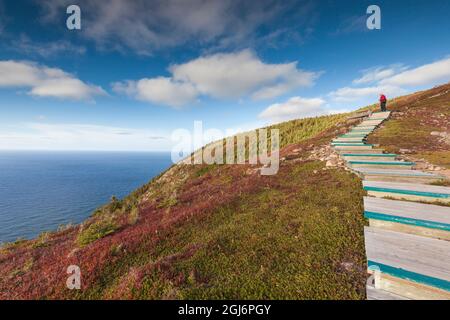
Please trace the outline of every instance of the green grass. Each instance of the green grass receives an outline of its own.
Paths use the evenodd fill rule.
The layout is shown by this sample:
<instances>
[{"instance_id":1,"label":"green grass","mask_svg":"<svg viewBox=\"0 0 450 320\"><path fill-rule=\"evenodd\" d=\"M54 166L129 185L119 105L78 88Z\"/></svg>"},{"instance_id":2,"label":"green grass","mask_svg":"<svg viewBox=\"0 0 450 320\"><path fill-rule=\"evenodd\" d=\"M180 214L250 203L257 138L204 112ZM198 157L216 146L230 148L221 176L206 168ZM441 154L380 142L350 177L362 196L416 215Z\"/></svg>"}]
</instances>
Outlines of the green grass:
<instances>
[{"instance_id":1,"label":"green grass","mask_svg":"<svg viewBox=\"0 0 450 320\"><path fill-rule=\"evenodd\" d=\"M420 119L410 118L408 119L394 120L394 119L387 121L384 128L375 132L375 133L369 136L368 141L370 143L376 143L380 144L390 153L398 153L400 148L407 149L412 149L420 147L421 144L425 146L430 137L430 133L436 128L420 124Z\"/></svg>"},{"instance_id":2,"label":"green grass","mask_svg":"<svg viewBox=\"0 0 450 320\"><path fill-rule=\"evenodd\" d=\"M285 122L268 127L268 129L279 129L281 138L280 145L281 148L291 144L298 143L304 140L315 136L321 132L326 130L334 126L339 123L344 122L348 114L338 114L334 115L324 116L312 118L301 119Z\"/></svg>"},{"instance_id":3,"label":"green grass","mask_svg":"<svg viewBox=\"0 0 450 320\"><path fill-rule=\"evenodd\" d=\"M76 241L79 246L85 246L112 233L116 231L118 227L116 223L110 218L103 218L105 219L98 220L89 225L85 229L81 229Z\"/></svg>"},{"instance_id":4,"label":"green grass","mask_svg":"<svg viewBox=\"0 0 450 320\"><path fill-rule=\"evenodd\" d=\"M280 149L292 144L300 143L305 140L316 136L322 132L327 130L339 124L344 122L348 115L349 114L338 114L334 115L331 115L309 118L293 120L284 122L260 129L266 129L268 135L267 139L268 143L271 143L271 129L279 129L279 139L280 137L279 145ZM245 132L234 136L234 141L237 145L237 136L246 137L245 152L244 158L248 161L249 150L254 149L257 153L259 150L259 145L251 142L248 137L249 132ZM198 176L202 175L213 169L215 165L203 167L195 174ZM223 150L223 159L226 160L226 148L225 150L226 140L222 140ZM220 145L218 140L207 145L208 146L215 144ZM235 153L235 160L239 156Z\"/></svg>"},{"instance_id":5,"label":"green grass","mask_svg":"<svg viewBox=\"0 0 450 320\"><path fill-rule=\"evenodd\" d=\"M417 156L418 157L426 159L429 162L435 165L450 169L450 151L436 151L432 152L426 152L418 153Z\"/></svg>"},{"instance_id":6,"label":"green grass","mask_svg":"<svg viewBox=\"0 0 450 320\"><path fill-rule=\"evenodd\" d=\"M365 264L363 234L362 198L363 192L358 179L349 173L338 170L322 170L323 164L317 161L293 167L281 175L283 186L265 188L255 194L242 195L239 199L216 209L206 217L197 219L171 229L169 234L161 235L161 240L153 253L141 252L124 256L104 271L99 285L84 293L82 297L97 298L106 296L121 284L131 268L145 267L160 261L171 261L163 268L155 268L148 272L138 284L131 281L128 285L132 298L145 299L168 299L173 298L196 299L364 299ZM193 256L176 259L170 258L184 253L194 246L200 247ZM350 265L347 271L345 265Z\"/></svg>"},{"instance_id":7,"label":"green grass","mask_svg":"<svg viewBox=\"0 0 450 320\"><path fill-rule=\"evenodd\" d=\"M450 180L447 180L443 179L441 180L435 181L430 183L430 185L439 186L446 186L450 187Z\"/></svg>"}]
</instances>

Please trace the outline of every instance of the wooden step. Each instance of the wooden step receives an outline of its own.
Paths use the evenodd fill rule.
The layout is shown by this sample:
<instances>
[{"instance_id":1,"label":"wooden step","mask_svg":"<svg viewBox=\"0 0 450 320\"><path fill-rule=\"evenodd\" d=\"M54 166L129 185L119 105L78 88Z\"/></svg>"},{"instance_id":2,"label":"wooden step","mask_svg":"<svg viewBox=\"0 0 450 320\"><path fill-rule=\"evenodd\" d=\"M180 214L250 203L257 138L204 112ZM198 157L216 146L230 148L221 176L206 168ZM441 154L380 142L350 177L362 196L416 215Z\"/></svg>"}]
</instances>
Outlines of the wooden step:
<instances>
[{"instance_id":1,"label":"wooden step","mask_svg":"<svg viewBox=\"0 0 450 320\"><path fill-rule=\"evenodd\" d=\"M343 154L378 154L383 153L384 150L383 149L379 149L373 148L374 149L360 150L356 150L340 149L336 150L338 153L342 155Z\"/></svg>"},{"instance_id":2,"label":"wooden step","mask_svg":"<svg viewBox=\"0 0 450 320\"><path fill-rule=\"evenodd\" d=\"M363 181L363 186L369 195L379 197L391 197L397 199L401 199L418 201L450 203L450 187L435 186L431 185L408 183L391 182L371 181Z\"/></svg>"},{"instance_id":3,"label":"wooden step","mask_svg":"<svg viewBox=\"0 0 450 320\"><path fill-rule=\"evenodd\" d=\"M354 169L361 168L382 169L405 170L411 170L415 163L411 162L401 161L388 161L366 160L350 160L348 161L347 162L348 166Z\"/></svg>"},{"instance_id":4,"label":"wooden step","mask_svg":"<svg viewBox=\"0 0 450 320\"><path fill-rule=\"evenodd\" d=\"M369 126L371 127L354 127L350 129L347 133L354 133L352 134L371 132L377 128L375 127Z\"/></svg>"},{"instance_id":5,"label":"wooden step","mask_svg":"<svg viewBox=\"0 0 450 320\"><path fill-rule=\"evenodd\" d=\"M337 150L368 150L372 149L372 145L364 144L336 144L332 146Z\"/></svg>"},{"instance_id":6,"label":"wooden step","mask_svg":"<svg viewBox=\"0 0 450 320\"><path fill-rule=\"evenodd\" d=\"M365 130L363 131L351 131L350 134L353 135L362 135L366 136L372 133L372 131L370 130Z\"/></svg>"},{"instance_id":7,"label":"wooden step","mask_svg":"<svg viewBox=\"0 0 450 320\"><path fill-rule=\"evenodd\" d=\"M377 112L373 112L371 116L385 117L387 118L389 117L391 112L389 111L381 111Z\"/></svg>"},{"instance_id":8,"label":"wooden step","mask_svg":"<svg viewBox=\"0 0 450 320\"><path fill-rule=\"evenodd\" d=\"M366 144L366 143L362 141L363 142L331 142L332 145L337 145L344 146L348 145L349 146L373 146L370 144Z\"/></svg>"},{"instance_id":9,"label":"wooden step","mask_svg":"<svg viewBox=\"0 0 450 320\"><path fill-rule=\"evenodd\" d=\"M375 280L375 287L395 294L413 299L450 299L450 243L447 241L398 232L369 227L364 227L366 253L367 257L369 271L374 272ZM397 283L389 283L389 277L395 281L398 279ZM387 276L387 281L383 281L383 276ZM416 290L412 290L415 286Z\"/></svg>"},{"instance_id":10,"label":"wooden step","mask_svg":"<svg viewBox=\"0 0 450 320\"><path fill-rule=\"evenodd\" d=\"M374 126L378 125L384 121L386 120L382 119L370 119L368 118L366 119L359 124L360 126L363 125L376 125Z\"/></svg>"},{"instance_id":11,"label":"wooden step","mask_svg":"<svg viewBox=\"0 0 450 320\"><path fill-rule=\"evenodd\" d=\"M357 142L364 141L366 138L365 134L364 136L348 136L346 137L340 136L334 139L333 141L337 140L352 141L359 141Z\"/></svg>"},{"instance_id":12,"label":"wooden step","mask_svg":"<svg viewBox=\"0 0 450 320\"><path fill-rule=\"evenodd\" d=\"M367 126L379 126L383 121L378 120L368 121L367 120L363 122L358 126L362 127Z\"/></svg>"},{"instance_id":13,"label":"wooden step","mask_svg":"<svg viewBox=\"0 0 450 320\"><path fill-rule=\"evenodd\" d=\"M369 125L359 125L354 127L353 126L353 130L363 130L372 131L377 128L375 127L377 126L372 125L368 126Z\"/></svg>"},{"instance_id":14,"label":"wooden step","mask_svg":"<svg viewBox=\"0 0 450 320\"><path fill-rule=\"evenodd\" d=\"M404 170L382 169L362 168L352 169L358 174L365 180L369 181L396 182L415 183L419 184L421 183L425 184L441 180L442 176L417 170Z\"/></svg>"},{"instance_id":15,"label":"wooden step","mask_svg":"<svg viewBox=\"0 0 450 320\"><path fill-rule=\"evenodd\" d=\"M376 289L383 293L387 292L395 297L401 297L405 298L409 300L446 300L450 299L448 291L439 289L435 287L412 281L403 279L398 277L391 276L388 274L380 272L376 279L377 284Z\"/></svg>"},{"instance_id":16,"label":"wooden step","mask_svg":"<svg viewBox=\"0 0 450 320\"><path fill-rule=\"evenodd\" d=\"M364 143L365 139L366 138L337 138L331 141L334 143L345 143L349 142L354 143Z\"/></svg>"},{"instance_id":17,"label":"wooden step","mask_svg":"<svg viewBox=\"0 0 450 320\"><path fill-rule=\"evenodd\" d=\"M404 201L392 200L370 197L364 197L364 216L369 220L370 226L394 231L408 233L450 241L450 207Z\"/></svg>"},{"instance_id":18,"label":"wooden step","mask_svg":"<svg viewBox=\"0 0 450 320\"><path fill-rule=\"evenodd\" d=\"M367 300L410 300L409 298L403 297L375 287L374 279L374 275L371 275L367 281L366 286L366 292Z\"/></svg>"},{"instance_id":19,"label":"wooden step","mask_svg":"<svg viewBox=\"0 0 450 320\"><path fill-rule=\"evenodd\" d=\"M354 133L352 134L344 134L339 136L339 138L364 138L368 135L366 134Z\"/></svg>"},{"instance_id":20,"label":"wooden step","mask_svg":"<svg viewBox=\"0 0 450 320\"><path fill-rule=\"evenodd\" d=\"M395 161L397 156L396 154L385 154L381 153L377 154L363 154L365 153L359 154L353 154L349 153L351 154L343 154L341 155L344 159L345 160L349 161L354 160L362 160L383 161Z\"/></svg>"},{"instance_id":21,"label":"wooden step","mask_svg":"<svg viewBox=\"0 0 450 320\"><path fill-rule=\"evenodd\" d=\"M376 128L374 127L366 128L354 127L348 132L351 133L362 133L371 132Z\"/></svg>"}]
</instances>

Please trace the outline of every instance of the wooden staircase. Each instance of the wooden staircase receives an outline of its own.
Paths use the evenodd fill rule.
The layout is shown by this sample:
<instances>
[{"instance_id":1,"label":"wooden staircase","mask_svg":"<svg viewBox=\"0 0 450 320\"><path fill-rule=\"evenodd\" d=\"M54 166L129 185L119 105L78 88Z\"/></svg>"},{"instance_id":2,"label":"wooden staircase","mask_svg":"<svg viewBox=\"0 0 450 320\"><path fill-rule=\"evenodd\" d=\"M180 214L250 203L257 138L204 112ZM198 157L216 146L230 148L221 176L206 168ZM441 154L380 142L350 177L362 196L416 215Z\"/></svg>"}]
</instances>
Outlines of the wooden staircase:
<instances>
[{"instance_id":1,"label":"wooden staircase","mask_svg":"<svg viewBox=\"0 0 450 320\"><path fill-rule=\"evenodd\" d=\"M450 188L431 184L445 179L438 174L415 170L415 163L403 161L395 154L388 154L377 146L366 143L367 136L389 117L390 112L378 112L370 115L347 133L336 138L330 143L346 162L347 167L363 179L363 187L368 196L364 197L364 216L369 220L369 226L364 229L368 272L369 276L366 286L367 300L450 299Z\"/></svg>"}]
</instances>

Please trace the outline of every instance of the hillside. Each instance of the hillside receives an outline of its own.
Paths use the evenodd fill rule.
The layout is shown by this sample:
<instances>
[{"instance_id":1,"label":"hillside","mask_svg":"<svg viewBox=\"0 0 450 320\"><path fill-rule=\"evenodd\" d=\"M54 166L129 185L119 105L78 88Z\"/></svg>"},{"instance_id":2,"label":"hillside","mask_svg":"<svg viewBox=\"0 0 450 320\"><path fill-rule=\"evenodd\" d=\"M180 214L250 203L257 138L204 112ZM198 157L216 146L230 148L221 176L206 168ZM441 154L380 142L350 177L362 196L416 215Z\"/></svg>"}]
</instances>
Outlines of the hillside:
<instances>
[{"instance_id":1,"label":"hillside","mask_svg":"<svg viewBox=\"0 0 450 320\"><path fill-rule=\"evenodd\" d=\"M364 299L366 275L363 228L366 223L362 213L362 191L360 179L345 169L328 145L331 139L347 131L351 124L343 114L291 121L274 126L281 131L281 161L278 175L261 176L257 165L176 165L122 200L114 199L107 205L99 209L82 225L63 227L56 232L45 233L35 240L11 243L0 248L0 299L300 299ZM401 154L407 159L418 161L423 168L449 174L450 164L449 138L450 130L450 83L442 86L391 100L388 106L393 111L392 118L371 136L369 141ZM66 287L68 265L79 265L82 273L82 289L70 291Z\"/></svg>"}]
</instances>

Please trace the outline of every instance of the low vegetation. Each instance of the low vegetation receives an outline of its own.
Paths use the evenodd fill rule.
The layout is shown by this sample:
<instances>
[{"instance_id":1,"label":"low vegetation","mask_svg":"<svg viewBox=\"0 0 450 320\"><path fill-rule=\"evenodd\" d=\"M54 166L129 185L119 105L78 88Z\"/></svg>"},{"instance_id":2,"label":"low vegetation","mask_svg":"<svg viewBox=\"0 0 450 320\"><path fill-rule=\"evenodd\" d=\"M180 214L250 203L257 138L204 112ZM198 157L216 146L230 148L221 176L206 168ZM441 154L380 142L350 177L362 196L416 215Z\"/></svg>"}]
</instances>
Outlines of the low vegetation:
<instances>
[{"instance_id":1,"label":"low vegetation","mask_svg":"<svg viewBox=\"0 0 450 320\"><path fill-rule=\"evenodd\" d=\"M349 127L344 120L347 115L332 115L282 123L271 127L280 129L282 162L278 174L271 176L261 176L257 165L175 165L122 200L113 197L108 204L100 208L83 224L44 234L36 240L22 240L3 246L0 250L0 272L9 277L0 277L0 299L212 299L365 299L366 265L363 240L362 190L360 179L343 169L325 167L323 162L310 160L312 150L326 143ZM429 130L443 131L442 127L414 116L404 124L409 115L400 116L406 110L419 110L429 103L447 117L450 98L443 90L448 90L448 86L393 100L391 107L400 112L372 140L395 149L407 148L415 138L424 139L422 146L433 146L412 151L418 153L448 151L430 134ZM68 265L79 265L82 273L82 290L70 291L65 287ZM286 157L294 151L296 157Z\"/></svg>"},{"instance_id":2,"label":"low vegetation","mask_svg":"<svg viewBox=\"0 0 450 320\"><path fill-rule=\"evenodd\" d=\"M389 109L395 111L392 115L392 119L387 122L384 126L369 137L369 142L379 144L389 152L398 153L404 153L408 156L417 159L424 159L435 165L450 169L450 139L445 139L438 134L447 134L450 138L450 86L449 84L407 96L395 99L388 104Z\"/></svg>"}]
</instances>

